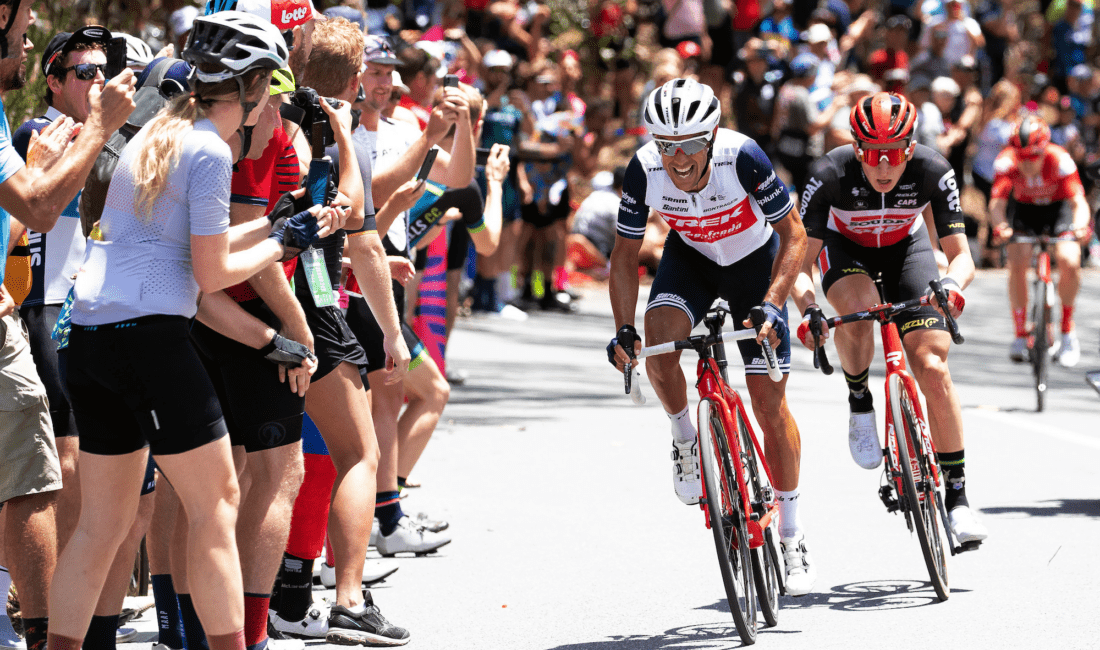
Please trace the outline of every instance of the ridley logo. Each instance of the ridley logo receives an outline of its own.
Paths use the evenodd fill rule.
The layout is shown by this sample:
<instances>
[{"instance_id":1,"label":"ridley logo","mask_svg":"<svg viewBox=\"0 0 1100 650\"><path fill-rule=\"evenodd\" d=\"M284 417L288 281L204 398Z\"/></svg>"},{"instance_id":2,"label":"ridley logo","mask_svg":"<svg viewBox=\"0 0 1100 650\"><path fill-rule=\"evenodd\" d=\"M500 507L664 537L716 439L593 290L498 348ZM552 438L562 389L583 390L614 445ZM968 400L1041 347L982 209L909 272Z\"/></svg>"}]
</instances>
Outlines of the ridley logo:
<instances>
[{"instance_id":1,"label":"ridley logo","mask_svg":"<svg viewBox=\"0 0 1100 650\"><path fill-rule=\"evenodd\" d=\"M903 353L899 351L894 351L886 355L886 359L887 363L896 366L901 364Z\"/></svg>"}]
</instances>

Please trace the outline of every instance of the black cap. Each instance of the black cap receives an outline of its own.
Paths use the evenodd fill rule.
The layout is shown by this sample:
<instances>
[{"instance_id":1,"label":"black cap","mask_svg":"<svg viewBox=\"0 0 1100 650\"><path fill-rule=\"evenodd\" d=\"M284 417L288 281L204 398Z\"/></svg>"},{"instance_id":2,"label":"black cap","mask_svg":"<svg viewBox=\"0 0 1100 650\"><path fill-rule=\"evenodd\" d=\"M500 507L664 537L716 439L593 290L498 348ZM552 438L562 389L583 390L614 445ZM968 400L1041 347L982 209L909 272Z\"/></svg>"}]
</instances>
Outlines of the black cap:
<instances>
[{"instance_id":1,"label":"black cap","mask_svg":"<svg viewBox=\"0 0 1100 650\"><path fill-rule=\"evenodd\" d=\"M100 43L106 46L113 37L110 31L100 25L91 25L82 28L73 33L63 32L56 34L49 42L44 52L41 65L43 74L48 75L54 64L59 66L65 55L74 50L77 45L84 43Z\"/></svg>"}]
</instances>

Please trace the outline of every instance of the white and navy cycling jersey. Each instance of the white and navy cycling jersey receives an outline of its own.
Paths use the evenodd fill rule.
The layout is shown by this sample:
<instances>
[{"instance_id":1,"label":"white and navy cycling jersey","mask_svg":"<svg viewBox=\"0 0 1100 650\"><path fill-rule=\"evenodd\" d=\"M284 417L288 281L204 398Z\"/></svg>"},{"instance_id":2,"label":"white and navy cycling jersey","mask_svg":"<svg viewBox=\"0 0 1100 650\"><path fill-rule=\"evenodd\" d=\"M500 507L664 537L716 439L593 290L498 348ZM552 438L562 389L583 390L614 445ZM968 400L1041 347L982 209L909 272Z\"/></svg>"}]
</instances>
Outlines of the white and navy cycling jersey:
<instances>
[{"instance_id":1,"label":"white and navy cycling jersey","mask_svg":"<svg viewBox=\"0 0 1100 650\"><path fill-rule=\"evenodd\" d=\"M637 152L627 167L618 217L617 233L625 238L641 239L644 235L648 212L643 205L653 208L687 244L721 266L733 264L768 243L773 233L771 224L784 219L793 207L786 186L776 175L770 161L755 141L740 133L726 129L719 129L714 140L710 179L705 187L696 193L678 190L662 165L661 155L652 141Z\"/></svg>"},{"instance_id":2,"label":"white and navy cycling jersey","mask_svg":"<svg viewBox=\"0 0 1100 650\"><path fill-rule=\"evenodd\" d=\"M842 235L860 246L875 248L891 246L920 231L923 223L922 213L930 204L939 237L964 233L959 191L954 171L945 158L926 146L917 144L912 157L894 188L886 194L877 191L866 177L852 146L846 145L836 148L813 163L801 203L800 211L808 237L823 239L831 231Z\"/></svg>"}]
</instances>

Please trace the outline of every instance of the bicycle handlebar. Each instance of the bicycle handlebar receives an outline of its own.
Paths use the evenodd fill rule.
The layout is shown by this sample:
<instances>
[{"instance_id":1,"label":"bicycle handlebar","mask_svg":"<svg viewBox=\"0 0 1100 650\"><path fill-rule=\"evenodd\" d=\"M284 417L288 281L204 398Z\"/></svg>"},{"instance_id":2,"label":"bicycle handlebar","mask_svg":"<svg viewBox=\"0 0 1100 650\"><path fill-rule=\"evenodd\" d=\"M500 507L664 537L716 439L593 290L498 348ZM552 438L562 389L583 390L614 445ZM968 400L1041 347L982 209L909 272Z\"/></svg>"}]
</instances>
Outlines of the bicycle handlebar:
<instances>
[{"instance_id":1,"label":"bicycle handlebar","mask_svg":"<svg viewBox=\"0 0 1100 650\"><path fill-rule=\"evenodd\" d=\"M1076 237L1071 230L1057 235L1014 235L1010 238L1009 243L1032 244L1047 244L1068 241L1076 241Z\"/></svg>"}]
</instances>

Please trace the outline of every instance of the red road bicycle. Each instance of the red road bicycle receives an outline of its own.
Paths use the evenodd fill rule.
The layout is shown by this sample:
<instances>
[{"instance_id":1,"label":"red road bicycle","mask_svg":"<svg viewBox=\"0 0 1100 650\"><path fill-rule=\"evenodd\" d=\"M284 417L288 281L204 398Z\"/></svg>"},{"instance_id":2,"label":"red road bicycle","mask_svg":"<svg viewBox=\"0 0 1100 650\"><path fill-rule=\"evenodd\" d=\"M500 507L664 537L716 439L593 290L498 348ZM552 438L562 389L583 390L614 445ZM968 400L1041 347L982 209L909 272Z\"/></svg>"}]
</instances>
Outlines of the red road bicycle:
<instances>
[{"instance_id":1,"label":"red road bicycle","mask_svg":"<svg viewBox=\"0 0 1100 650\"><path fill-rule=\"evenodd\" d=\"M703 320L709 333L642 349L639 358L688 349L694 350L700 355L697 367L699 399L697 426L703 494L699 504L704 513L707 527L712 531L728 603L741 640L746 646L756 643L758 605L768 628L777 624L779 595L786 594L778 549L778 504L763 451L751 426L739 394L728 385L724 340L754 339L765 316L757 307L749 314L757 328L723 333L722 327L729 312L719 306L710 310ZM638 389L637 371L627 367L624 372L626 390L639 405L646 401ZM765 358L771 378L777 381L783 379L773 349L765 342Z\"/></svg>"},{"instance_id":2,"label":"red road bicycle","mask_svg":"<svg viewBox=\"0 0 1100 650\"><path fill-rule=\"evenodd\" d=\"M947 600L950 593L946 565L945 541L951 555L978 548L980 541L958 544L951 531L943 499L944 485L927 422L922 410L916 383L906 369L904 352L893 316L933 303L927 296L902 302L881 304L867 310L823 320L832 328L855 322L878 320L887 370L885 391L889 408L886 415L885 483L880 487L879 496L889 512L903 512L910 533L916 532L933 587L940 601ZM811 331L814 335L814 364L828 375L833 371L820 344L820 324L811 323ZM945 312L944 316L954 343L961 344L964 340L953 317ZM929 285L940 304L948 304L947 296L938 280L932 280ZM881 277L875 277L875 283L884 301Z\"/></svg>"},{"instance_id":3,"label":"red road bicycle","mask_svg":"<svg viewBox=\"0 0 1100 650\"><path fill-rule=\"evenodd\" d=\"M1051 275L1051 261L1049 249L1051 245L1060 241L1074 241L1074 236L1070 233L1053 237L1048 235L1028 236L1015 236L1010 240L1014 243L1038 245L1038 251L1035 257L1035 276L1030 291L1028 311L1028 338L1029 362L1032 368L1036 391L1036 410L1040 412L1044 410L1050 361L1050 350L1053 343L1052 318L1056 294Z\"/></svg>"}]
</instances>

